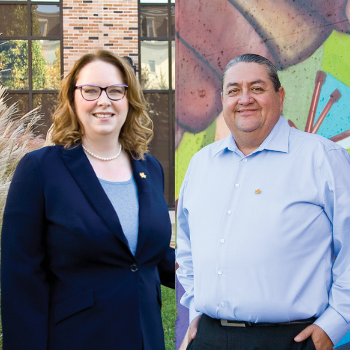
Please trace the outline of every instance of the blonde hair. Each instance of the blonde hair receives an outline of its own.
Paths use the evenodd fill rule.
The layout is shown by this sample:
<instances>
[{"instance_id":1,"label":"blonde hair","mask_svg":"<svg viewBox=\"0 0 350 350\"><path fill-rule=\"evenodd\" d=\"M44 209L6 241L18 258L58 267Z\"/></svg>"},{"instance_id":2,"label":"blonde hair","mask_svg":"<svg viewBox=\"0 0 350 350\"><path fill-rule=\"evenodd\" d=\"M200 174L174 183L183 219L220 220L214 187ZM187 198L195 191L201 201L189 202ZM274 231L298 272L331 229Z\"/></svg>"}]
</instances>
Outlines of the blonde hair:
<instances>
[{"instance_id":1,"label":"blonde hair","mask_svg":"<svg viewBox=\"0 0 350 350\"><path fill-rule=\"evenodd\" d=\"M103 50L83 55L74 65L68 74L63 80L59 95L60 103L53 116L53 124L50 130L51 141L55 144L62 145L67 148L73 145L80 144L84 133L83 127L79 121L75 112L74 101L75 88L79 73L84 66L94 61L102 61L114 65L121 72L124 82L128 87L126 95L129 103L129 108L126 120L120 132L119 141L124 149L135 159L144 159L144 155L148 150L148 145L153 137L153 133L152 128L153 124L146 111L147 103L144 97L141 87L129 62L125 59L109 51Z\"/></svg>"}]
</instances>

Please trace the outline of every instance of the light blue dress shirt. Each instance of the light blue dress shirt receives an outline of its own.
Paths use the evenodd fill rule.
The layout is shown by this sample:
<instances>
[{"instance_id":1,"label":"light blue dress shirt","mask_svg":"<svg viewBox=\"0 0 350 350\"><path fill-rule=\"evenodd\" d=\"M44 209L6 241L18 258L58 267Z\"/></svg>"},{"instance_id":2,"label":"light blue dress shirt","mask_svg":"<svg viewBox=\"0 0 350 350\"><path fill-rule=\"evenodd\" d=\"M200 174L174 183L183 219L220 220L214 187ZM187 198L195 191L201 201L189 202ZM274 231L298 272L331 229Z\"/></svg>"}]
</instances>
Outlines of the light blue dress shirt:
<instances>
[{"instance_id":1,"label":"light blue dress shirt","mask_svg":"<svg viewBox=\"0 0 350 350\"><path fill-rule=\"evenodd\" d=\"M255 322L285 322L317 316L316 324L321 327L336 344L349 329L350 313L350 158L348 152L335 143L320 136L306 133L290 127L282 116L277 124L258 149L246 157L238 148L231 135L202 149L192 158L181 189L177 210L177 261L179 265L177 276L186 291L180 302L190 310L190 321L202 312L214 318Z\"/></svg>"}]
</instances>

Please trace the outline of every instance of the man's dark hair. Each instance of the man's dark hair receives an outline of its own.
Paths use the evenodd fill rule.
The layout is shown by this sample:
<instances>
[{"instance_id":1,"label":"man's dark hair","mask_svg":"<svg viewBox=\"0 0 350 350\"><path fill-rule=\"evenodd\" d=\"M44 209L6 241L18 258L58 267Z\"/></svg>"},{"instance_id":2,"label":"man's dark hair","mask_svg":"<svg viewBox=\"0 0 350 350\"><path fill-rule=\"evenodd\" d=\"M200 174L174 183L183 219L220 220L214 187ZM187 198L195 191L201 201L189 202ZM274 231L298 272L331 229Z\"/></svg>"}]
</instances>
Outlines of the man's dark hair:
<instances>
[{"instance_id":1,"label":"man's dark hair","mask_svg":"<svg viewBox=\"0 0 350 350\"><path fill-rule=\"evenodd\" d=\"M281 86L281 84L278 76L276 67L273 64L273 63L266 58L256 54L244 54L242 55L237 57L233 59L229 62L225 68L222 78L222 86L223 88L223 83L228 69L240 62L249 63L256 63L265 66L267 70L268 75L274 86L275 91L277 92Z\"/></svg>"}]
</instances>

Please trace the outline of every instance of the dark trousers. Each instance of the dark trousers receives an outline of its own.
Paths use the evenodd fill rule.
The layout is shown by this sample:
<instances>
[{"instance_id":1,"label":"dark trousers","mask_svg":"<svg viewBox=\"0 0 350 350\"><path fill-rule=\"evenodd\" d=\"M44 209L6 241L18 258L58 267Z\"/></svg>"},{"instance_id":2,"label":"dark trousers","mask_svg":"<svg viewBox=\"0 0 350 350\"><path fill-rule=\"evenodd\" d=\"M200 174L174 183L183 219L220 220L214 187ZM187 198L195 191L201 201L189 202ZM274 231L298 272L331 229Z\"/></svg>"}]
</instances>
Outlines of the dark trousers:
<instances>
[{"instance_id":1,"label":"dark trousers","mask_svg":"<svg viewBox=\"0 0 350 350\"><path fill-rule=\"evenodd\" d=\"M222 326L219 320L211 318L204 314L200 320L198 327L196 338L189 343L187 350L316 350L311 337L300 343L294 342L294 337L310 324L301 324L270 326L248 327L236 327Z\"/></svg>"}]
</instances>

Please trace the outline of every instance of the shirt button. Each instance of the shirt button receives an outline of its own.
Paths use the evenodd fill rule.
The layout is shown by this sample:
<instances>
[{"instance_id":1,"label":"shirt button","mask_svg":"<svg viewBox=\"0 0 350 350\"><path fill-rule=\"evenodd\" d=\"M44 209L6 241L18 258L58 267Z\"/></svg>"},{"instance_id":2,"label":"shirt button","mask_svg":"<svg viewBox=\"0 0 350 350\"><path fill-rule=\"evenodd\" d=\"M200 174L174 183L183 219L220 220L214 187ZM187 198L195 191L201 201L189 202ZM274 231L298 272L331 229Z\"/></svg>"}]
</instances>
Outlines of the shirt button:
<instances>
[{"instance_id":1,"label":"shirt button","mask_svg":"<svg viewBox=\"0 0 350 350\"><path fill-rule=\"evenodd\" d=\"M225 241L226 240L222 239L221 238L220 243L224 243Z\"/></svg>"},{"instance_id":2,"label":"shirt button","mask_svg":"<svg viewBox=\"0 0 350 350\"><path fill-rule=\"evenodd\" d=\"M243 162L247 162L247 159L245 158L243 158Z\"/></svg>"},{"instance_id":3,"label":"shirt button","mask_svg":"<svg viewBox=\"0 0 350 350\"><path fill-rule=\"evenodd\" d=\"M224 307L225 305L225 303L223 302L221 302L221 306Z\"/></svg>"},{"instance_id":4,"label":"shirt button","mask_svg":"<svg viewBox=\"0 0 350 350\"><path fill-rule=\"evenodd\" d=\"M235 184L235 186L237 189L240 185L239 184Z\"/></svg>"},{"instance_id":5,"label":"shirt button","mask_svg":"<svg viewBox=\"0 0 350 350\"><path fill-rule=\"evenodd\" d=\"M232 213L231 209L230 211L229 209L227 212L228 215L231 215Z\"/></svg>"},{"instance_id":6,"label":"shirt button","mask_svg":"<svg viewBox=\"0 0 350 350\"><path fill-rule=\"evenodd\" d=\"M220 276L221 274L222 276L223 272L219 270L218 273Z\"/></svg>"},{"instance_id":7,"label":"shirt button","mask_svg":"<svg viewBox=\"0 0 350 350\"><path fill-rule=\"evenodd\" d=\"M136 264L132 264L130 267L131 271L134 272L138 271L138 266Z\"/></svg>"}]
</instances>

